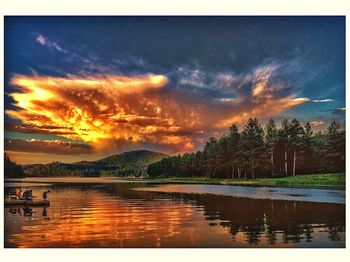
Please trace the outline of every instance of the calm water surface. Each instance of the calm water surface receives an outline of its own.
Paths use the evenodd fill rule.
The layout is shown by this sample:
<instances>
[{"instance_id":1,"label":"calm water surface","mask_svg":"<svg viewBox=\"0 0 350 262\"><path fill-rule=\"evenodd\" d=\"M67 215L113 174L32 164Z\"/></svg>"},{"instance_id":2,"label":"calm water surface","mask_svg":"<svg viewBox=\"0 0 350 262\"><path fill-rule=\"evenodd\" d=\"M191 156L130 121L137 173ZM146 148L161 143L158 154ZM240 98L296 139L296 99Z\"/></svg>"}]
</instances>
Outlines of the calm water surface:
<instances>
[{"instance_id":1,"label":"calm water surface","mask_svg":"<svg viewBox=\"0 0 350 262\"><path fill-rule=\"evenodd\" d=\"M4 216L5 236L5 247L201 247L345 247L345 205L340 203L309 202L305 201L240 198L228 195L207 194L203 192L189 192L184 185L167 185L168 189L158 193L155 185L140 183L122 183L117 181L93 180L83 184L79 178L71 183L62 183L62 180L48 179L39 183L32 183L27 179L5 183L5 198L13 188L32 189L34 194L40 196L44 190L50 189L51 206L46 208L40 207L6 207Z\"/></svg>"}]
</instances>

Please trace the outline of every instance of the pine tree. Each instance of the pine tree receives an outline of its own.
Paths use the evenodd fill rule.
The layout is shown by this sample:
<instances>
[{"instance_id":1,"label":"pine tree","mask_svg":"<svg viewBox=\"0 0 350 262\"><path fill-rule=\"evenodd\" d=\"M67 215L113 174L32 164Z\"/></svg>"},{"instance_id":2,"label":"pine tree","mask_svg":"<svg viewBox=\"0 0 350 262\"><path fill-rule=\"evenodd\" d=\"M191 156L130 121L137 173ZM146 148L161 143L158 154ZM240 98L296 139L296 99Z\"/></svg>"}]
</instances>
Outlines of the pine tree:
<instances>
[{"instance_id":1,"label":"pine tree","mask_svg":"<svg viewBox=\"0 0 350 262\"><path fill-rule=\"evenodd\" d=\"M314 153L312 145L313 140L312 142L313 133L312 128L309 122L307 122L304 126L304 133L302 139L302 143L301 150L302 152L301 163L306 170L308 171L313 169L314 163Z\"/></svg>"},{"instance_id":2,"label":"pine tree","mask_svg":"<svg viewBox=\"0 0 350 262\"><path fill-rule=\"evenodd\" d=\"M276 139L277 141L277 128L274 120L272 119L270 119L267 124L265 128L265 141L267 146L267 150L270 156L271 166L272 176L274 176L275 168L274 158Z\"/></svg>"},{"instance_id":3,"label":"pine tree","mask_svg":"<svg viewBox=\"0 0 350 262\"><path fill-rule=\"evenodd\" d=\"M345 132L341 129L340 124L334 121L333 121L327 130L327 136L326 155L325 157L330 169L333 171L341 171L345 170Z\"/></svg>"},{"instance_id":4,"label":"pine tree","mask_svg":"<svg viewBox=\"0 0 350 262\"><path fill-rule=\"evenodd\" d=\"M284 147L284 163L285 175L288 176L288 149L290 138L290 124L288 120L286 119L284 119L282 123L282 127L279 131L278 134L278 139L283 143Z\"/></svg>"},{"instance_id":5,"label":"pine tree","mask_svg":"<svg viewBox=\"0 0 350 262\"><path fill-rule=\"evenodd\" d=\"M216 167L215 165L217 153L217 139L213 137L210 137L206 144L204 148L204 153L206 157L207 176L210 177L215 177L215 171Z\"/></svg>"},{"instance_id":6,"label":"pine tree","mask_svg":"<svg viewBox=\"0 0 350 262\"><path fill-rule=\"evenodd\" d=\"M297 152L300 147L301 147L302 143L302 136L304 135L304 131L298 120L294 119L293 119L290 124L289 127L289 132L290 142L293 152L293 170L292 175L295 176L296 168Z\"/></svg>"},{"instance_id":7,"label":"pine tree","mask_svg":"<svg viewBox=\"0 0 350 262\"><path fill-rule=\"evenodd\" d=\"M250 166L251 176L254 180L255 176L255 168L259 163L259 155L261 158L261 153L263 152L264 142L264 133L263 129L257 119L255 117L254 119L250 118L247 123L242 133L243 146L246 153L249 158L251 167Z\"/></svg>"},{"instance_id":8,"label":"pine tree","mask_svg":"<svg viewBox=\"0 0 350 262\"><path fill-rule=\"evenodd\" d=\"M231 175L233 179L235 175L235 166L237 167L237 171L239 178L240 176L240 170L238 158L239 152L239 146L240 134L238 129L236 125L232 125L230 128L230 131L228 137L229 150L228 151L230 159L231 165Z\"/></svg>"},{"instance_id":9,"label":"pine tree","mask_svg":"<svg viewBox=\"0 0 350 262\"><path fill-rule=\"evenodd\" d=\"M224 135L219 138L217 146L218 148L218 153L217 157L218 159L217 164L220 170L224 172L226 178L229 178L230 174L229 175L230 169L229 171L230 165L229 166L230 160L229 141L229 140L228 136Z\"/></svg>"}]
</instances>

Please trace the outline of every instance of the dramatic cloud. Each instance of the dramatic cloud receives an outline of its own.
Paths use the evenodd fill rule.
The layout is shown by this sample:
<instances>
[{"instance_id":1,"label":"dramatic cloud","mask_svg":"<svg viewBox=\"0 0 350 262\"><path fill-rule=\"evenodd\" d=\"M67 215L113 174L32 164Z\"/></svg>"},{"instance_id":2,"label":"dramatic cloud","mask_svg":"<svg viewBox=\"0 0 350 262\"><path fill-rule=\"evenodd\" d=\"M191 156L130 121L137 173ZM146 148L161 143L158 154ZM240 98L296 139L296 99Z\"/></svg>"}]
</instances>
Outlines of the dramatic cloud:
<instances>
[{"instance_id":1,"label":"dramatic cloud","mask_svg":"<svg viewBox=\"0 0 350 262\"><path fill-rule=\"evenodd\" d=\"M62 53L67 53L67 50L64 49L55 42L54 42L50 40L46 37L40 34L36 37L36 41L40 44L44 46L46 46L51 49L58 51Z\"/></svg>"},{"instance_id":2,"label":"dramatic cloud","mask_svg":"<svg viewBox=\"0 0 350 262\"><path fill-rule=\"evenodd\" d=\"M246 75L241 81L222 75L215 80L224 82L230 89L235 89L235 97L212 98L202 92L192 93L191 89L181 88L172 88L172 84L167 76L150 74L133 76L113 75L97 75L86 77L70 75L66 77L32 76L14 75L11 80L11 84L19 90L9 94L14 100L15 110L6 110L7 115L22 122L22 124L6 123L6 129L24 133L51 134L91 144L96 151L109 153L143 146L170 153L184 152L196 150L202 142L210 136L224 132L234 123L241 125L250 117L257 117L262 120L278 115L283 111L308 101L308 98L296 98L295 94L285 89L282 83L271 80L277 67L268 66L255 69L250 75ZM197 82L196 77L198 72L192 72L193 81Z\"/></svg>"},{"instance_id":3,"label":"dramatic cloud","mask_svg":"<svg viewBox=\"0 0 350 262\"><path fill-rule=\"evenodd\" d=\"M5 139L4 144L6 151L25 152L41 153L69 155L79 155L90 154L94 152L92 146L87 144L81 144L77 143L65 142L58 140L39 140L31 139L33 140L10 139Z\"/></svg>"},{"instance_id":4,"label":"dramatic cloud","mask_svg":"<svg viewBox=\"0 0 350 262\"><path fill-rule=\"evenodd\" d=\"M38 35L36 39L36 41L42 45L45 45L46 44L46 40L45 37L41 36L43 35Z\"/></svg>"},{"instance_id":5,"label":"dramatic cloud","mask_svg":"<svg viewBox=\"0 0 350 262\"><path fill-rule=\"evenodd\" d=\"M216 80L215 85L220 86L222 86L228 88L233 87L239 81L238 77L234 75L231 73L223 73L221 72L216 75L215 80Z\"/></svg>"},{"instance_id":6,"label":"dramatic cloud","mask_svg":"<svg viewBox=\"0 0 350 262\"><path fill-rule=\"evenodd\" d=\"M177 71L177 73L179 77L179 84L187 86L187 85L202 88L200 87L205 87L204 82L204 74L201 70L197 68L193 69L186 67L179 67Z\"/></svg>"},{"instance_id":7,"label":"dramatic cloud","mask_svg":"<svg viewBox=\"0 0 350 262\"><path fill-rule=\"evenodd\" d=\"M240 88L244 88L246 86L252 85L252 87L251 92L253 97L255 97L263 93L266 89L268 87L270 88L269 92L274 91L276 91L271 89L276 87L278 86L269 86L269 80L277 69L278 65L274 64L270 64L270 65L263 66L261 67L257 67L251 74L247 75L240 87Z\"/></svg>"},{"instance_id":8,"label":"dramatic cloud","mask_svg":"<svg viewBox=\"0 0 350 262\"><path fill-rule=\"evenodd\" d=\"M311 100L311 102L318 103L335 102L334 101L336 100L330 99L324 99L320 100L316 99L315 100Z\"/></svg>"},{"instance_id":9,"label":"dramatic cloud","mask_svg":"<svg viewBox=\"0 0 350 262\"><path fill-rule=\"evenodd\" d=\"M311 126L313 126L314 127L322 125L326 122L322 121L312 121L310 122Z\"/></svg>"},{"instance_id":10,"label":"dramatic cloud","mask_svg":"<svg viewBox=\"0 0 350 262\"><path fill-rule=\"evenodd\" d=\"M284 98L277 98L279 99L268 98L256 100L248 107L242 110L242 112L238 115L232 116L231 118L223 120L220 124L223 125L228 125L231 123L241 123L247 121L251 117L257 117L260 119L265 120L270 117L272 117L279 114L283 111L308 101L307 98L298 98L286 97Z\"/></svg>"},{"instance_id":11,"label":"dramatic cloud","mask_svg":"<svg viewBox=\"0 0 350 262\"><path fill-rule=\"evenodd\" d=\"M71 127L67 127L63 128L60 126L49 126L43 125L39 126L23 124L15 124L7 122L5 122L5 130L7 131L11 131L24 133L33 134L40 134L61 135L70 135L77 134L71 130L73 130L73 128Z\"/></svg>"}]
</instances>

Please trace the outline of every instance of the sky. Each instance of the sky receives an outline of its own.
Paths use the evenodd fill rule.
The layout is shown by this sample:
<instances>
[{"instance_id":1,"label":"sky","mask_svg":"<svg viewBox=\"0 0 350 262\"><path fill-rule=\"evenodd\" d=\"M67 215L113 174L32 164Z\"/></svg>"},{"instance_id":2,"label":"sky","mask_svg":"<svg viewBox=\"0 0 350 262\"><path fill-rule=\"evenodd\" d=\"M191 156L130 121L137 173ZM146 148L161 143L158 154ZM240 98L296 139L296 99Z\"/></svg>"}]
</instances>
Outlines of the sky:
<instances>
[{"instance_id":1,"label":"sky","mask_svg":"<svg viewBox=\"0 0 350 262\"><path fill-rule=\"evenodd\" d=\"M26 17L6 16L5 21L5 73L4 102L5 151L18 163L74 162L81 160L92 160L125 151L144 149L174 154L201 150L207 139L212 136L217 137L227 132L231 125L236 124L241 130L249 117L257 117L263 126L272 117L278 124L284 119L297 119L303 124L310 121L314 131L325 130L333 120L345 124L345 17L340 16L326 17L270 17L266 16L186 17L86 17L82 16L70 17Z\"/></svg>"}]
</instances>

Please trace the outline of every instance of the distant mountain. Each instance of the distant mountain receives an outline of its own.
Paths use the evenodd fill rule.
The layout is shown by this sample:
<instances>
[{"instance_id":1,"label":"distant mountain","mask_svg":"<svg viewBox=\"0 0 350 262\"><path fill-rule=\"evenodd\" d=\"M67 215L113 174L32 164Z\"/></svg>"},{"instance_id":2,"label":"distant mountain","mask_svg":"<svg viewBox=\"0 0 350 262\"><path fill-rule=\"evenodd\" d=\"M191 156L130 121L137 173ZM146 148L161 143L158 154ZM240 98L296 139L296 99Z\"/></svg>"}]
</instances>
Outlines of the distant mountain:
<instances>
[{"instance_id":1,"label":"distant mountain","mask_svg":"<svg viewBox=\"0 0 350 262\"><path fill-rule=\"evenodd\" d=\"M140 150L136 151L131 151L109 156L100 160L92 161L83 161L69 164L65 163L55 162L48 164L42 164L28 165L24 167L24 171L27 176L80 176L119 176L123 177L128 176L133 176L137 177L146 175L146 172L148 165L158 161L168 156L166 154L144 150Z\"/></svg>"},{"instance_id":2,"label":"distant mountain","mask_svg":"<svg viewBox=\"0 0 350 262\"><path fill-rule=\"evenodd\" d=\"M166 157L168 157L169 156L163 153L162 153L144 150L140 150L136 151L132 151L126 152L120 154L109 156L105 158L95 161L94 162L99 164L116 166L119 165L123 164L127 164L127 163L135 165L139 167L147 168L148 165L152 163L156 162Z\"/></svg>"}]
</instances>

